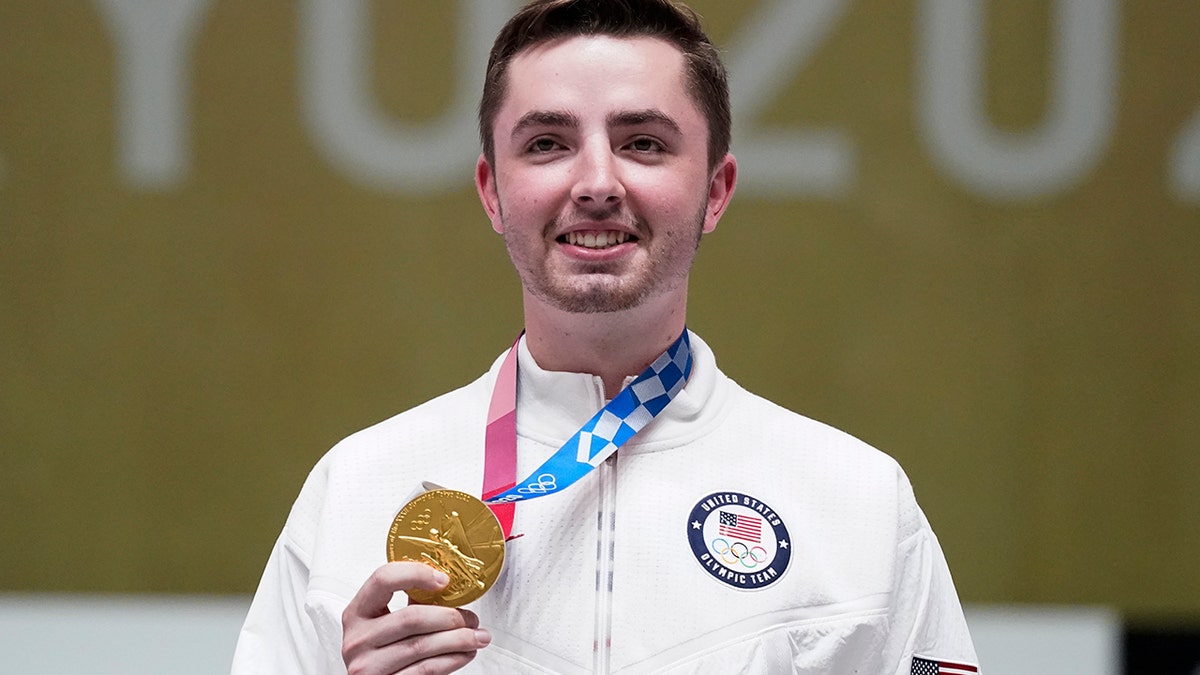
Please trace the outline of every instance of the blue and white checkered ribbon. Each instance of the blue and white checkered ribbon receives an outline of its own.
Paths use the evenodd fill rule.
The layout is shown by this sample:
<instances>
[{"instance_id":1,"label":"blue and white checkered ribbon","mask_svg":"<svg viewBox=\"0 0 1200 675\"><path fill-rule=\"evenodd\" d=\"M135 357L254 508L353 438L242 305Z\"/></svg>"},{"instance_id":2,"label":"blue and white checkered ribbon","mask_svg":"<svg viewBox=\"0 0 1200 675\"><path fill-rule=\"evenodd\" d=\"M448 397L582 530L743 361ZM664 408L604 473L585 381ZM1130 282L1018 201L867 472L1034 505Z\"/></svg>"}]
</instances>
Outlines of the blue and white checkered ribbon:
<instances>
[{"instance_id":1,"label":"blue and white checkered ribbon","mask_svg":"<svg viewBox=\"0 0 1200 675\"><path fill-rule=\"evenodd\" d=\"M553 455L527 478L508 490L484 501L490 504L515 502L556 493L570 486L602 463L658 415L684 387L691 372L693 359L686 328L679 338L642 373L590 419Z\"/></svg>"}]
</instances>

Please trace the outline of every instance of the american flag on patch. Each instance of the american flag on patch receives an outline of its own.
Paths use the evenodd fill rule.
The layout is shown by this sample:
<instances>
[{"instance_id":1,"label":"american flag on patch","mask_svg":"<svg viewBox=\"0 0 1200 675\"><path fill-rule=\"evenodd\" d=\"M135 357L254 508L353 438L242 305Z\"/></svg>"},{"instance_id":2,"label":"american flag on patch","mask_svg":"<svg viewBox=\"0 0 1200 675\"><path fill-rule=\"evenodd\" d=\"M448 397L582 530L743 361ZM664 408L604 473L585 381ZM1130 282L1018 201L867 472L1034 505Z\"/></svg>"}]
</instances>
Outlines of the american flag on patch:
<instances>
[{"instance_id":1,"label":"american flag on patch","mask_svg":"<svg viewBox=\"0 0 1200 675\"><path fill-rule=\"evenodd\" d=\"M917 656L913 656L911 664L910 675L975 675L979 673L979 668L973 665L952 662Z\"/></svg>"},{"instance_id":2,"label":"american flag on patch","mask_svg":"<svg viewBox=\"0 0 1200 675\"><path fill-rule=\"evenodd\" d=\"M759 543L761 538L761 518L752 516L719 511L719 533L724 536L728 536L750 542Z\"/></svg>"}]
</instances>

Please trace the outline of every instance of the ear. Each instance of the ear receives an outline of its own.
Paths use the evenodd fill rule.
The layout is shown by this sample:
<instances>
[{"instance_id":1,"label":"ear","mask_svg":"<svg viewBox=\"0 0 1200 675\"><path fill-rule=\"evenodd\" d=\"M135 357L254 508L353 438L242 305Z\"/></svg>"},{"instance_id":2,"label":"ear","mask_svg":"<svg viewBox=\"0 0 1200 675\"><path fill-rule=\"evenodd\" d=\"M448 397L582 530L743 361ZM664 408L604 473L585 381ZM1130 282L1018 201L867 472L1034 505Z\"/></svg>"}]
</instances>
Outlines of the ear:
<instances>
[{"instance_id":1,"label":"ear","mask_svg":"<svg viewBox=\"0 0 1200 675\"><path fill-rule=\"evenodd\" d=\"M503 233L503 226L495 173L483 154L478 157L475 173L475 183L481 203L492 225L493 230L498 233Z\"/></svg>"},{"instance_id":2,"label":"ear","mask_svg":"<svg viewBox=\"0 0 1200 675\"><path fill-rule=\"evenodd\" d=\"M727 153L714 170L710 182L703 227L703 232L708 233L713 231L729 203L735 190L737 175L737 165L736 160L732 154Z\"/></svg>"}]
</instances>

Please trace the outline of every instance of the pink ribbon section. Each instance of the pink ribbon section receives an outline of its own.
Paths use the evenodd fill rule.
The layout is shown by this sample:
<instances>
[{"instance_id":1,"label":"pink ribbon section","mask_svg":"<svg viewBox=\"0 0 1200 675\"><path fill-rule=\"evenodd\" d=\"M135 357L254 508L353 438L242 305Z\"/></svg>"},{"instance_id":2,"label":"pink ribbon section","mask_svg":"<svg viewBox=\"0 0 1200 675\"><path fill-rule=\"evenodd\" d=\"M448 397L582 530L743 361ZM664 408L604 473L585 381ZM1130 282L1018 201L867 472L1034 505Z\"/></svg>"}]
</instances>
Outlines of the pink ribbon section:
<instances>
[{"instance_id":1,"label":"pink ribbon section","mask_svg":"<svg viewBox=\"0 0 1200 675\"><path fill-rule=\"evenodd\" d=\"M485 436L485 455L482 499L485 501L514 487L516 483L517 450L516 445L516 391L518 346L520 339L520 334L502 363L494 388L489 408ZM515 503L487 504L499 521L506 540L510 538L515 514Z\"/></svg>"}]
</instances>

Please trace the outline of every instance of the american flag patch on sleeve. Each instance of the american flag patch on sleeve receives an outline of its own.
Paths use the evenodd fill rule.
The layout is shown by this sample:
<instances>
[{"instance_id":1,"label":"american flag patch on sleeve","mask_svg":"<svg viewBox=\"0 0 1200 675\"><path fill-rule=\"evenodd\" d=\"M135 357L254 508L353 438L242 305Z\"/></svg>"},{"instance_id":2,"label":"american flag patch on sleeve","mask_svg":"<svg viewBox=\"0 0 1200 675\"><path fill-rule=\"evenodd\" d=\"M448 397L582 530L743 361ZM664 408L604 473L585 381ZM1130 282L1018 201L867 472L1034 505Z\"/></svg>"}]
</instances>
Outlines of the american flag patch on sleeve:
<instances>
[{"instance_id":1,"label":"american flag patch on sleeve","mask_svg":"<svg viewBox=\"0 0 1200 675\"><path fill-rule=\"evenodd\" d=\"M910 675L975 675L979 674L979 668L973 665L953 662L928 657L912 656Z\"/></svg>"}]
</instances>

